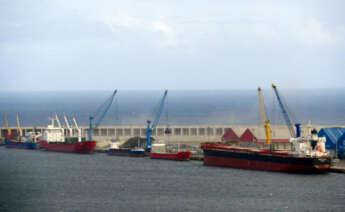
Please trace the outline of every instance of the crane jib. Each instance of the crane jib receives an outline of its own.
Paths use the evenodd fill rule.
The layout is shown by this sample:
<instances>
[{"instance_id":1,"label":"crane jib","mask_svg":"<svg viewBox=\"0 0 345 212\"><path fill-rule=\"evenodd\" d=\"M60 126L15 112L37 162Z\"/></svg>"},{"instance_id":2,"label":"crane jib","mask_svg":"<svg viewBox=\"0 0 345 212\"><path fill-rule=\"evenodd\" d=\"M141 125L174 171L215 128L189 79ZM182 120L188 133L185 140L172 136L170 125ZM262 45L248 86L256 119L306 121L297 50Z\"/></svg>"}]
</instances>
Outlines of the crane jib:
<instances>
[{"instance_id":1,"label":"crane jib","mask_svg":"<svg viewBox=\"0 0 345 212\"><path fill-rule=\"evenodd\" d=\"M96 111L97 111L94 116L90 116L89 119L89 140L92 141L93 133L92 134L93 129L97 128L101 123L103 120L105 116L109 110L112 104L114 99L117 92L117 90L115 90L112 94ZM93 127L93 120L97 117L100 112L100 114L98 120L95 125L95 127Z\"/></svg>"},{"instance_id":2,"label":"crane jib","mask_svg":"<svg viewBox=\"0 0 345 212\"><path fill-rule=\"evenodd\" d=\"M274 91L278 101L280 107L283 115L283 117L288 127L290 134L292 137L296 137L296 133L293 127L292 121L290 119L286 109L283 103L276 87L273 83L272 86L272 87Z\"/></svg>"}]
</instances>

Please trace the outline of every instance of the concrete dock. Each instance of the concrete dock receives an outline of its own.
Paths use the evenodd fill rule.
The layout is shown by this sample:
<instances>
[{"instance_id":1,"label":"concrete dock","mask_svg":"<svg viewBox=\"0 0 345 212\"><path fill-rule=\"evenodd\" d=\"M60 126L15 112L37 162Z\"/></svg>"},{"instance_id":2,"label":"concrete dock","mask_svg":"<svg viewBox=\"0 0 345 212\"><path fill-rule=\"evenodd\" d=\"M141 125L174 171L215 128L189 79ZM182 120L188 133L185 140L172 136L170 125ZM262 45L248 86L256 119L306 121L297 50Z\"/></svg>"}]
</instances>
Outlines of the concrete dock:
<instances>
[{"instance_id":1,"label":"concrete dock","mask_svg":"<svg viewBox=\"0 0 345 212\"><path fill-rule=\"evenodd\" d=\"M340 173L344 173L345 175L345 161L344 159L340 160L339 159L335 159L333 162L332 166L330 170L330 172Z\"/></svg>"},{"instance_id":2,"label":"concrete dock","mask_svg":"<svg viewBox=\"0 0 345 212\"><path fill-rule=\"evenodd\" d=\"M258 139L265 138L265 135L263 126L257 125L170 125L171 134L165 134L164 132L167 126L159 126L153 131L152 136L158 140L170 143L192 144L197 145L203 142L216 142L221 141L221 138L227 130L231 128L239 137L248 128ZM94 130L93 133L94 139L98 141L125 140L135 136L146 137L146 125L130 125L128 126L101 126ZM289 138L290 136L288 129L285 125L272 125L272 138ZM34 129L39 132L43 132L46 126L38 126L34 127L24 126L23 129L24 133L33 131ZM82 132L82 136L87 137L88 133L88 126L80 126ZM333 127L329 125L312 125L312 128L316 128L318 130L325 127ZM302 136L306 134L308 130L308 126L306 125L301 128L302 132ZM0 137L4 136L7 129L3 127L0 127ZM17 131L17 127L12 127L12 130ZM72 133L76 133L75 129ZM337 126L340 127L345 127L345 126ZM67 134L67 129L65 129L65 130Z\"/></svg>"},{"instance_id":3,"label":"concrete dock","mask_svg":"<svg viewBox=\"0 0 345 212\"><path fill-rule=\"evenodd\" d=\"M239 136L248 128L257 138L264 138L265 136L262 126L256 125L172 125L168 127L171 129L171 134L168 135L164 133L166 126L160 126L154 130L152 135L157 141L169 144L181 144L190 146L189 151L197 152L191 156L191 160L196 160L203 161L203 155L199 147L200 143L205 142L220 142L223 134L230 128ZM109 147L111 141L118 140L126 140L135 136L146 137L146 126L142 125L131 125L129 126L101 126L94 130L94 139L98 141L96 148L96 152L102 152ZM282 125L272 126L272 134L273 138L289 138L290 136L286 126ZM335 160L330 170L332 172L345 173L345 160ZM39 127L23 127L24 133L36 130L40 132L44 132L45 126L41 126ZM3 127L0 127L0 144L2 143L7 129ZM82 135L87 138L88 132L88 126L82 126ZM312 125L312 128L316 128L318 130L325 127L335 127L328 125ZM277 143L277 148L282 149L286 148L286 144L282 143ZM302 135L306 134L308 130L308 126L302 126ZM12 130L17 131L17 127L12 127ZM74 129L72 133L76 133ZM345 127L345 126L337 126L340 127Z\"/></svg>"}]
</instances>

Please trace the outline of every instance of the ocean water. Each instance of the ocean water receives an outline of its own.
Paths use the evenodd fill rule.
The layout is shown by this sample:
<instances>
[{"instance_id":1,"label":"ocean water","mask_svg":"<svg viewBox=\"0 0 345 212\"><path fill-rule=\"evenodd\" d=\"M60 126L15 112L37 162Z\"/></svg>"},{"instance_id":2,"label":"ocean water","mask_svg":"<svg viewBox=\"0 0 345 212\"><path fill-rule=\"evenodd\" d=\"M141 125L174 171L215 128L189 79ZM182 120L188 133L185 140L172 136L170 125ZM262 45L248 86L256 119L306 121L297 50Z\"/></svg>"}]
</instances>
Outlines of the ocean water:
<instances>
[{"instance_id":1,"label":"ocean water","mask_svg":"<svg viewBox=\"0 0 345 212\"><path fill-rule=\"evenodd\" d=\"M203 166L200 161L181 162L177 161L155 160L148 158L135 158L110 156L100 153L85 155L28 150L7 149L0 146L0 211L114 211L118 212L127 211L138 211L143 212L162 211L166 212L173 211L289 211L345 211L345 175L332 173L324 174L290 174Z\"/></svg>"},{"instance_id":2,"label":"ocean water","mask_svg":"<svg viewBox=\"0 0 345 212\"><path fill-rule=\"evenodd\" d=\"M260 115L258 98L256 89L251 90L201 90L189 91L173 90L169 91L167 101L160 121L160 125L188 125L195 124L199 125L234 124L260 124ZM110 95L112 91L67 91L63 92L0 92L0 116L6 111L10 125L16 126L16 112L20 114L22 125L27 126L43 126L49 123L48 118L56 112L61 116L64 111L69 116L75 116L81 125L88 125L88 117L96 111ZM301 123L306 123L310 120L315 124L345 125L345 89L314 89L286 90L282 89L280 92L283 99L286 103L292 119ZM153 119L154 115L164 91L137 91L119 90L112 106L101 125L145 125L147 119ZM284 124L279 106L272 90L264 89L263 93L267 115L273 124ZM0 126L4 126L4 120L0 118Z\"/></svg>"}]
</instances>

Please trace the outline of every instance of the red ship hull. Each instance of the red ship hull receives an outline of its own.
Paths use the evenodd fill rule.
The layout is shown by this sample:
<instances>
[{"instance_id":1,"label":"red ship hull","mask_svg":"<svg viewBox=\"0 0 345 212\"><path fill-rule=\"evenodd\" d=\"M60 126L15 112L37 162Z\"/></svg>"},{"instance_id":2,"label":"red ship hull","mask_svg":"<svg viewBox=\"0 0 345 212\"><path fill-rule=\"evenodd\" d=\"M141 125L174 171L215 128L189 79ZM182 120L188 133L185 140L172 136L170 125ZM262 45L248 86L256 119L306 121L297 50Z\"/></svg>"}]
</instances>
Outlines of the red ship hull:
<instances>
[{"instance_id":1,"label":"red ship hull","mask_svg":"<svg viewBox=\"0 0 345 212\"><path fill-rule=\"evenodd\" d=\"M173 160L186 161L190 160L191 152L187 152L169 153L152 153L152 151L149 155L151 159L162 159Z\"/></svg>"},{"instance_id":2,"label":"red ship hull","mask_svg":"<svg viewBox=\"0 0 345 212\"><path fill-rule=\"evenodd\" d=\"M96 142L94 141L89 141L77 142L72 144L58 143L48 143L45 141L41 141L40 149L41 148L45 149L48 151L62 152L73 153L80 153L89 154L94 152L94 149L96 145Z\"/></svg>"},{"instance_id":3,"label":"red ship hull","mask_svg":"<svg viewBox=\"0 0 345 212\"><path fill-rule=\"evenodd\" d=\"M232 147L222 144L213 144L208 143L202 144L202 148L204 151L204 165L211 166L218 166L235 168L248 169L261 170L266 171L289 172L314 172L325 171L330 168L331 161L330 157L317 158L307 157L298 157L290 155L286 152L284 153L272 152L268 150L263 150L259 151L248 148L240 148Z\"/></svg>"}]
</instances>

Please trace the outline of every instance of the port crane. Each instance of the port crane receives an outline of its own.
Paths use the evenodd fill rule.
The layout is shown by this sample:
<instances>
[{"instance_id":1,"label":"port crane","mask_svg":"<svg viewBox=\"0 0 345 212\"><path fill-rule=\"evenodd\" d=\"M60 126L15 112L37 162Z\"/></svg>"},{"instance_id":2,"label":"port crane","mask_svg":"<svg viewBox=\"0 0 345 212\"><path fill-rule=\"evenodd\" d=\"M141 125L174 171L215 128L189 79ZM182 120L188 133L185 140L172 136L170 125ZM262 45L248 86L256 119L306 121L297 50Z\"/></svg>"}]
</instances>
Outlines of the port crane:
<instances>
[{"instance_id":1,"label":"port crane","mask_svg":"<svg viewBox=\"0 0 345 212\"><path fill-rule=\"evenodd\" d=\"M8 137L11 136L12 132L11 127L10 129L9 125L6 113L4 113L4 118L7 130L7 135Z\"/></svg>"},{"instance_id":2,"label":"port crane","mask_svg":"<svg viewBox=\"0 0 345 212\"><path fill-rule=\"evenodd\" d=\"M268 119L265 111L263 98L262 95L262 91L260 87L258 89L258 93L260 105L261 117L262 123L265 129L265 131L267 143L269 146L271 143L271 132L270 123Z\"/></svg>"},{"instance_id":3,"label":"port crane","mask_svg":"<svg viewBox=\"0 0 345 212\"><path fill-rule=\"evenodd\" d=\"M23 128L22 130L19 118L19 114L17 112L16 117L17 125L19 132L19 137L20 135L19 139L21 139L23 136Z\"/></svg>"},{"instance_id":4,"label":"port crane","mask_svg":"<svg viewBox=\"0 0 345 212\"><path fill-rule=\"evenodd\" d=\"M146 137L147 137L146 148L147 151L150 151L152 147L151 142L151 136L153 131L158 125L161 115L163 111L166 99L168 92L168 90L165 90L163 97L161 98L159 106L157 111L155 115L155 118L151 126L151 120L147 120L147 124Z\"/></svg>"},{"instance_id":5,"label":"port crane","mask_svg":"<svg viewBox=\"0 0 345 212\"><path fill-rule=\"evenodd\" d=\"M109 98L100 106L99 107L93 115L89 117L89 140L92 141L93 137L93 130L97 128L100 125L111 106L115 96L117 92L117 90L115 90ZM96 117L97 119L95 123L94 125L93 122L95 119Z\"/></svg>"},{"instance_id":6,"label":"port crane","mask_svg":"<svg viewBox=\"0 0 345 212\"><path fill-rule=\"evenodd\" d=\"M285 104L282 100L282 98L281 98L276 85L272 83L272 87L276 96L277 99L282 113L285 121L289 130L290 134L290 136L294 138L296 137L300 137L301 136L300 125L302 124L297 123L295 124L296 130L296 132L295 132L293 123L291 120L287 111L287 108Z\"/></svg>"}]
</instances>

